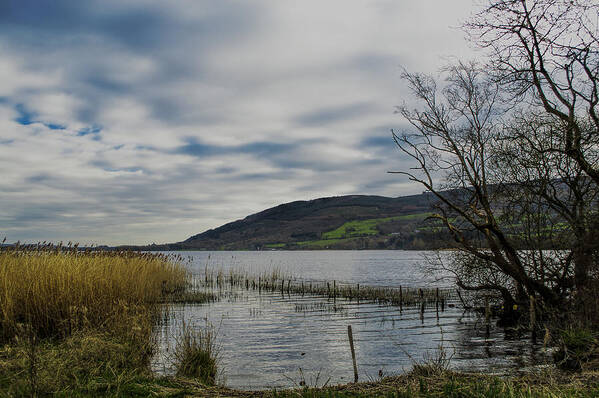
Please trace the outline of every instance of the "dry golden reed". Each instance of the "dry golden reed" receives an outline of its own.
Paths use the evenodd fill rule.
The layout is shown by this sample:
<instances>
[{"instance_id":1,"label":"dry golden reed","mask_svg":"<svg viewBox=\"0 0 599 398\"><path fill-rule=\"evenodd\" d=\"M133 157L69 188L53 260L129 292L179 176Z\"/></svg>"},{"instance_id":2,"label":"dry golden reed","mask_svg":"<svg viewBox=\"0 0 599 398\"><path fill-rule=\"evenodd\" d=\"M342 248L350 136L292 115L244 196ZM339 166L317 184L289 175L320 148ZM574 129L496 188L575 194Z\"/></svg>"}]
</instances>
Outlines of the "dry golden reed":
<instances>
[{"instance_id":1,"label":"dry golden reed","mask_svg":"<svg viewBox=\"0 0 599 398\"><path fill-rule=\"evenodd\" d=\"M189 277L183 265L163 255L125 251L81 250L76 247L60 247L48 245L0 248L0 340L5 340L21 334L24 326L40 337L66 337L76 330L88 328L109 330L133 312L142 313L152 313L149 307L155 306L165 295L184 290Z\"/></svg>"}]
</instances>

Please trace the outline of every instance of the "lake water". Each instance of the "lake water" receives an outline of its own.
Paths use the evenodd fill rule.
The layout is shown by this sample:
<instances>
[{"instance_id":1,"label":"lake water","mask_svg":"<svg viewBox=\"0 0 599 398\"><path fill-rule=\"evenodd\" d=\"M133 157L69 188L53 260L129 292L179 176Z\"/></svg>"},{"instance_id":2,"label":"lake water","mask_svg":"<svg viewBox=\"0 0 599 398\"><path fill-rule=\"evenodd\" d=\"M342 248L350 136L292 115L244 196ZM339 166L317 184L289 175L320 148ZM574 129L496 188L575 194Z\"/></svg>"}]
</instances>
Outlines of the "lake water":
<instances>
[{"instance_id":1,"label":"lake water","mask_svg":"<svg viewBox=\"0 0 599 398\"><path fill-rule=\"evenodd\" d=\"M169 360L177 333L182 321L200 328L210 323L216 329L220 351L220 367L224 373L226 385L234 388L251 389L292 387L304 380L309 385L335 384L353 381L353 369L347 333L348 324L352 326L360 381L375 380L381 375L398 374L410 369L413 363L437 355L441 346L450 360L452 369L502 374L529 369L549 360L541 347L532 345L526 338L515 338L492 324L488 331L484 321L475 314L464 311L459 303L449 303L443 311L437 311L435 307L425 309L423 315L418 307L397 307L368 302L325 297L256 290L233 287L218 290L220 300L208 304L175 306L157 331L160 349L152 367L159 373L172 373ZM188 266L193 274L200 276L208 269L241 270L255 274L276 269L305 281L326 281L388 287L447 287L449 283L422 269L423 255L432 253L409 251L270 251L266 252L176 252L190 259Z\"/></svg>"}]
</instances>

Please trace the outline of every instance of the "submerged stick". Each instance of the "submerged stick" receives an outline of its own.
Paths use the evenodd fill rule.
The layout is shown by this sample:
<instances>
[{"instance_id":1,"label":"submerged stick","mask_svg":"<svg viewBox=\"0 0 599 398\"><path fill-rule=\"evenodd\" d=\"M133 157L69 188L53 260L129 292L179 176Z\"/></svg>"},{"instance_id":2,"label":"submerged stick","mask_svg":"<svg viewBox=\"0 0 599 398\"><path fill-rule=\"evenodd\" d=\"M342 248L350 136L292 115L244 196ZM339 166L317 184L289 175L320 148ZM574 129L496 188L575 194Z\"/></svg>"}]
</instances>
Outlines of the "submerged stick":
<instances>
[{"instance_id":1,"label":"submerged stick","mask_svg":"<svg viewBox=\"0 0 599 398\"><path fill-rule=\"evenodd\" d=\"M348 325L348 335L350 344L350 348L352 357L354 374L354 382L357 383L358 381L358 375L356 359L354 345L353 338L352 329L351 325Z\"/></svg>"},{"instance_id":2,"label":"submerged stick","mask_svg":"<svg viewBox=\"0 0 599 398\"><path fill-rule=\"evenodd\" d=\"M529 311L531 335L532 341L534 345L536 342L536 321L535 302L535 298L531 294L530 299L530 306Z\"/></svg>"}]
</instances>

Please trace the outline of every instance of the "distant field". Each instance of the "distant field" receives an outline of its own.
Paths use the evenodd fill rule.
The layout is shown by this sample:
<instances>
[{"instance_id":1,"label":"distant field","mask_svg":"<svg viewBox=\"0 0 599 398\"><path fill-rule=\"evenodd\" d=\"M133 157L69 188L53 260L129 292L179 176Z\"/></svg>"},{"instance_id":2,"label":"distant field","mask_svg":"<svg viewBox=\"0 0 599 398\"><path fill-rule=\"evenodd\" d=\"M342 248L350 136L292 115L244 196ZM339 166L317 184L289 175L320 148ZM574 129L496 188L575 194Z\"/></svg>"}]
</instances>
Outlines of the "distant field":
<instances>
[{"instance_id":1,"label":"distant field","mask_svg":"<svg viewBox=\"0 0 599 398\"><path fill-rule=\"evenodd\" d=\"M322 234L322 239L325 240L376 235L379 234L378 225L386 222L403 220L406 221L412 221L424 219L433 213L419 213L417 214L413 214L401 216L350 221L344 224L338 228L331 231L326 232Z\"/></svg>"},{"instance_id":2,"label":"distant field","mask_svg":"<svg viewBox=\"0 0 599 398\"><path fill-rule=\"evenodd\" d=\"M307 241L297 242L293 243L299 246L308 246L313 247L326 248L325 247L333 244L346 242L354 240L354 238L340 238L336 239L327 239Z\"/></svg>"},{"instance_id":3,"label":"distant field","mask_svg":"<svg viewBox=\"0 0 599 398\"><path fill-rule=\"evenodd\" d=\"M274 243L270 244L266 244L265 247L268 248L281 248L285 247L286 244L284 243Z\"/></svg>"},{"instance_id":4,"label":"distant field","mask_svg":"<svg viewBox=\"0 0 599 398\"><path fill-rule=\"evenodd\" d=\"M361 237L372 237L380 234L378 227L381 224L394 221L403 221L408 222L421 221L433 214L429 212L421 213L398 216L360 220L355 220L349 221L337 228L323 233L321 239L317 240L300 241L285 243L270 243L265 245L266 248L274 249L287 247L289 245L304 247L321 248L341 243L345 243L353 241Z\"/></svg>"}]
</instances>

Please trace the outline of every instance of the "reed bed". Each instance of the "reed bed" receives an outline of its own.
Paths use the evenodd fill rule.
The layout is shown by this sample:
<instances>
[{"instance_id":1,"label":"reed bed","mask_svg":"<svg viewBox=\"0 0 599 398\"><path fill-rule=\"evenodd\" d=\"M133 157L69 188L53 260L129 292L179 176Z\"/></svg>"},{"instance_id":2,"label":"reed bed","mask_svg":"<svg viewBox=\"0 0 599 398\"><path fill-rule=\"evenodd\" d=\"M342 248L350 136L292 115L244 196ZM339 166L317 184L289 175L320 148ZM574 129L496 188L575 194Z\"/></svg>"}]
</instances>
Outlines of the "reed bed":
<instances>
[{"instance_id":1,"label":"reed bed","mask_svg":"<svg viewBox=\"0 0 599 398\"><path fill-rule=\"evenodd\" d=\"M110 330L124 323L130 327L131 319L123 319L136 314L146 318L151 317L157 306L167 295L183 292L188 284L189 276L182 264L163 255L125 251L81 250L74 246L31 245L0 248L0 338L5 341L23 333L23 327L38 337L65 337L80 329Z\"/></svg>"},{"instance_id":2,"label":"reed bed","mask_svg":"<svg viewBox=\"0 0 599 398\"><path fill-rule=\"evenodd\" d=\"M209 288L221 291L228 288L239 288L261 292L279 292L283 294L289 294L312 295L326 297L331 299L342 298L351 300L375 302L381 304L401 307L420 306L420 308L434 306L443 311L446 305L454 305L457 300L456 291L452 289L447 289L424 287L420 288L399 286L393 287L383 287L346 283L333 280L329 281L313 281L300 279L284 273L280 270L275 268L256 275L243 270L233 269L225 270L205 267L204 274L192 277L192 284L196 289Z\"/></svg>"}]
</instances>

